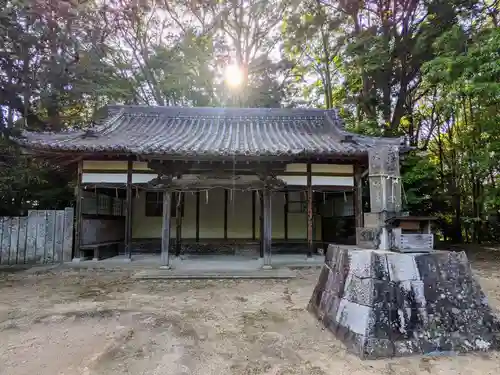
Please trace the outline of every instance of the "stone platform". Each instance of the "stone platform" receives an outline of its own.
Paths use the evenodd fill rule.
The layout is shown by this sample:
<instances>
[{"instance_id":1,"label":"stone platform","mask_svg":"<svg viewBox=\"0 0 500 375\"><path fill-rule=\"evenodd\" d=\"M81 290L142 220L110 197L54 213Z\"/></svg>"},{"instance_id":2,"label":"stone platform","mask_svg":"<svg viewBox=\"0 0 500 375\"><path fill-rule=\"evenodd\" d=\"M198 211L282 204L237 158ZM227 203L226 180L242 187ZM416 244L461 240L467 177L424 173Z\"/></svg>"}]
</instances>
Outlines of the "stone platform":
<instances>
[{"instance_id":1,"label":"stone platform","mask_svg":"<svg viewBox=\"0 0 500 375\"><path fill-rule=\"evenodd\" d=\"M341 249L332 245L328 249L325 263L307 308L354 353L363 358L379 358L438 352L463 352L496 349L500 347L500 327L488 304L485 296L473 275L465 253L434 251L430 253L397 253L379 250L359 250Z\"/></svg>"}]
</instances>

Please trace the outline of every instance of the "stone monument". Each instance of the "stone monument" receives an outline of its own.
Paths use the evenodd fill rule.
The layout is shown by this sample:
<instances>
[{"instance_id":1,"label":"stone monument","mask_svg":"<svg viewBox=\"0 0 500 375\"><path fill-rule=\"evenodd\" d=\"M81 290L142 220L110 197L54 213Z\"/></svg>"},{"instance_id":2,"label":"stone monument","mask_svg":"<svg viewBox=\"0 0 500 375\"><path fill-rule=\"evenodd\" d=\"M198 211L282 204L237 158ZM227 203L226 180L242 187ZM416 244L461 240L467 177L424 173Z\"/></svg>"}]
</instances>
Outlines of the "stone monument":
<instances>
[{"instance_id":1,"label":"stone monument","mask_svg":"<svg viewBox=\"0 0 500 375\"><path fill-rule=\"evenodd\" d=\"M386 220L392 217L401 215L402 206L401 193L401 180L399 162L399 148L395 146L389 146L369 150L369 168L370 212L364 214L364 227L360 228L356 228L358 246L371 249L390 249L389 235L386 229Z\"/></svg>"},{"instance_id":2,"label":"stone monument","mask_svg":"<svg viewBox=\"0 0 500 375\"><path fill-rule=\"evenodd\" d=\"M363 358L378 358L437 352L461 352L496 349L500 346L500 325L491 310L479 284L474 277L465 253L461 253L423 249L419 244L414 252L406 246L403 252L399 252L402 247L394 244L394 221L401 222L401 184L399 176L399 156L393 147L371 152L369 169L371 212L365 215L365 228L357 228L360 244L368 249L350 249L329 245L322 271L308 306L309 310L354 353Z\"/></svg>"}]
</instances>

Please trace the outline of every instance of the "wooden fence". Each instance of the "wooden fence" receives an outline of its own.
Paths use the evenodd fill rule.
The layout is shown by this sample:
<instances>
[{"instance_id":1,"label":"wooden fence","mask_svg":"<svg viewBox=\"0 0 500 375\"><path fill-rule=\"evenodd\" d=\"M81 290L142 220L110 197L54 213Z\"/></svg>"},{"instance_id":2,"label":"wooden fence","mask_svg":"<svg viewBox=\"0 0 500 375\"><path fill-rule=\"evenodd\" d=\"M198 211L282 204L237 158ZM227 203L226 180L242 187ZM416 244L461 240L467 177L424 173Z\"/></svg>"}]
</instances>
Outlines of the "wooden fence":
<instances>
[{"instance_id":1,"label":"wooden fence","mask_svg":"<svg viewBox=\"0 0 500 375\"><path fill-rule=\"evenodd\" d=\"M27 216L21 217L0 217L0 265L6 265L42 263L47 264L71 261L73 244L74 208L67 208L64 210L35 210L29 211Z\"/></svg>"}]
</instances>

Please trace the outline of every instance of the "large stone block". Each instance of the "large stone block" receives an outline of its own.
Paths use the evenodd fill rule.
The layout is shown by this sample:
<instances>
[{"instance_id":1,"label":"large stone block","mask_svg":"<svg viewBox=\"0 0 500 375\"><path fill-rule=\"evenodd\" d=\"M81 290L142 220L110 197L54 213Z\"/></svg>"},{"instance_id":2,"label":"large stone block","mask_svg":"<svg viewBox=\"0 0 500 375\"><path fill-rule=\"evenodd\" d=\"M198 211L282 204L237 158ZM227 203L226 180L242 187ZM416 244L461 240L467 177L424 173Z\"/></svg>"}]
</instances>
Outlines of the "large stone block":
<instances>
[{"instance_id":1,"label":"large stone block","mask_svg":"<svg viewBox=\"0 0 500 375\"><path fill-rule=\"evenodd\" d=\"M361 278L372 278L381 280L385 280L389 278L389 273L387 259L387 251L375 251L355 250L347 251L346 258L348 261L348 267L352 275Z\"/></svg>"},{"instance_id":2,"label":"large stone block","mask_svg":"<svg viewBox=\"0 0 500 375\"><path fill-rule=\"evenodd\" d=\"M391 212L398 212L402 210L402 180L399 178L386 178L384 181L386 196L387 202L386 200L385 210Z\"/></svg>"},{"instance_id":3,"label":"large stone block","mask_svg":"<svg viewBox=\"0 0 500 375\"><path fill-rule=\"evenodd\" d=\"M348 349L363 358L380 358L438 351L465 351L496 349L500 344L500 325L491 310L478 282L474 278L465 253L438 252L414 254L399 254L378 250L348 250L330 246L327 253L327 261L322 270L308 307L336 337L343 341Z\"/></svg>"},{"instance_id":4,"label":"large stone block","mask_svg":"<svg viewBox=\"0 0 500 375\"><path fill-rule=\"evenodd\" d=\"M422 279L432 280L439 279L447 280L450 279L460 279L466 276L472 275L471 269L466 256L464 252L456 253L457 252L440 251L436 251L431 253L415 254L415 261Z\"/></svg>"},{"instance_id":5,"label":"large stone block","mask_svg":"<svg viewBox=\"0 0 500 375\"><path fill-rule=\"evenodd\" d=\"M386 220L393 217L399 216L401 214L398 212L389 212L383 211L381 212L370 212L364 213L364 227L369 228L378 228L386 225Z\"/></svg>"},{"instance_id":6,"label":"large stone block","mask_svg":"<svg viewBox=\"0 0 500 375\"><path fill-rule=\"evenodd\" d=\"M400 176L399 148L395 146L387 146L383 147L379 147L370 149L368 154L369 158L369 175L379 175Z\"/></svg>"},{"instance_id":7,"label":"large stone block","mask_svg":"<svg viewBox=\"0 0 500 375\"><path fill-rule=\"evenodd\" d=\"M370 198L370 208L372 213L380 213L385 211L390 212L397 212L402 209L401 198L401 181L399 178L384 176L369 176Z\"/></svg>"},{"instance_id":8,"label":"large stone block","mask_svg":"<svg viewBox=\"0 0 500 375\"><path fill-rule=\"evenodd\" d=\"M387 204L387 197L385 189L385 177L381 176L376 176L374 177L370 176L369 179L370 204L371 212L378 213L382 212L382 211L386 210Z\"/></svg>"},{"instance_id":9,"label":"large stone block","mask_svg":"<svg viewBox=\"0 0 500 375\"><path fill-rule=\"evenodd\" d=\"M383 229L380 227L373 227L369 228L363 227L357 227L356 230L356 242L358 247L369 249L378 249L381 245L382 241Z\"/></svg>"},{"instance_id":10,"label":"large stone block","mask_svg":"<svg viewBox=\"0 0 500 375\"><path fill-rule=\"evenodd\" d=\"M390 279L393 281L419 280L420 278L419 272L416 265L415 258L402 253L391 253L386 255L390 277Z\"/></svg>"},{"instance_id":11,"label":"large stone block","mask_svg":"<svg viewBox=\"0 0 500 375\"><path fill-rule=\"evenodd\" d=\"M322 299L328 277L331 272L331 268L326 265L321 269L320 277L313 291L313 293L308 306L309 310L319 316L321 315L319 311L321 304L321 299Z\"/></svg>"}]
</instances>

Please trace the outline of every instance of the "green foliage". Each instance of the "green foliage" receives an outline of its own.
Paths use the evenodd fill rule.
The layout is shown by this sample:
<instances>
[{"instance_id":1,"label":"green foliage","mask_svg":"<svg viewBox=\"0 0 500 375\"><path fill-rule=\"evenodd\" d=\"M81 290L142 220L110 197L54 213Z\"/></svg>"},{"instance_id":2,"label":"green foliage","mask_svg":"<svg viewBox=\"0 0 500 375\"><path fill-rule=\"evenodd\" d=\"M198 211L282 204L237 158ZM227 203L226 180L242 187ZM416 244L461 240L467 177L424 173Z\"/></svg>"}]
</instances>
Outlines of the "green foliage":
<instances>
[{"instance_id":1,"label":"green foliage","mask_svg":"<svg viewBox=\"0 0 500 375\"><path fill-rule=\"evenodd\" d=\"M70 182L73 176L64 171L37 160L33 160L20 152L19 148L13 145L6 139L0 137L0 216L14 216L26 214L28 209L61 209L70 205L73 198L73 192L70 186Z\"/></svg>"},{"instance_id":2,"label":"green foliage","mask_svg":"<svg viewBox=\"0 0 500 375\"><path fill-rule=\"evenodd\" d=\"M312 105L339 107L349 129L358 133L374 135L405 135L417 151L407 157L403 165L406 206L412 213L439 216L443 237L456 241L478 241L491 239L493 231L485 231L484 227L494 217L499 217L500 127L500 30L498 23L498 3L478 0L428 1L413 0L404 4L371 1L334 3L310 0L304 2L287 17L283 35L288 56L295 62L303 97Z\"/></svg>"},{"instance_id":3,"label":"green foliage","mask_svg":"<svg viewBox=\"0 0 500 375\"><path fill-rule=\"evenodd\" d=\"M74 171L55 168L57 163L31 159L7 141L9 136L22 130L61 130L68 127L87 127L95 110L108 103L203 106L234 105L272 107L281 106L289 89L286 83L292 78L287 60L268 57L272 53L279 52L276 42L283 13L289 2L253 0L244 3L212 1L201 3L181 0L160 2L150 0L72 1L58 0L52 1L0 0L0 115L0 199L0 214L15 214L31 207L55 207L62 203L68 204L69 181L74 177ZM245 70L245 82L236 92L227 88L222 78L224 67L235 62Z\"/></svg>"},{"instance_id":4,"label":"green foliage","mask_svg":"<svg viewBox=\"0 0 500 375\"><path fill-rule=\"evenodd\" d=\"M498 21L498 3L485 0L412 0L404 2L382 2L371 0L360 2L309 0L298 2L286 0L250 0L246 2L122 0L98 1L37 1L0 0L0 134L0 214L12 214L31 207L48 207L69 204L72 172L56 168L40 160L32 160L7 141L8 136L25 128L58 130L71 126L86 127L95 110L107 103L166 105L275 107L304 105L339 109L349 130L368 135L405 135L416 150L405 158L403 169L406 208L413 213L438 216L443 237L455 241L499 240L495 233L500 215L500 32ZM223 71L228 64L238 64L245 75L241 87L232 88L224 83Z\"/></svg>"},{"instance_id":5,"label":"green foliage","mask_svg":"<svg viewBox=\"0 0 500 375\"><path fill-rule=\"evenodd\" d=\"M436 194L439 190L439 180L438 171L435 160L430 159L426 153L420 152L412 152L406 157L402 166L402 171L405 194L405 205L407 210L424 215L438 212L443 209L447 201L446 197Z\"/></svg>"}]
</instances>

